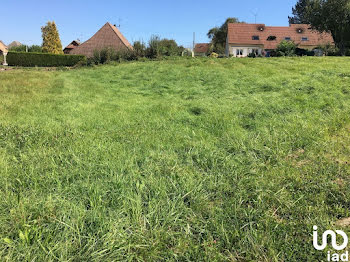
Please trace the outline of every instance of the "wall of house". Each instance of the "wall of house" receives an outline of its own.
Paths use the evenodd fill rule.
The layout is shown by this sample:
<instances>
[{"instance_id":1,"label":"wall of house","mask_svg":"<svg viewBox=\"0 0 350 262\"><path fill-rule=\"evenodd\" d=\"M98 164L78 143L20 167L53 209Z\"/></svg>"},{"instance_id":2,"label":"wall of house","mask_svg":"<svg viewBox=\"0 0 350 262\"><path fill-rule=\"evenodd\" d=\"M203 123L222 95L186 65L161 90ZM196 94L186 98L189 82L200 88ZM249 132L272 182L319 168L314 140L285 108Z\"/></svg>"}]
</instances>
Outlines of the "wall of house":
<instances>
[{"instance_id":1,"label":"wall of house","mask_svg":"<svg viewBox=\"0 0 350 262\"><path fill-rule=\"evenodd\" d=\"M261 55L263 51L263 47L261 46L245 46L231 45L227 45L226 52L226 53L228 56L239 57L246 57L251 53L253 49L258 49L258 54L260 54ZM243 54L238 56L237 55L237 50L243 50Z\"/></svg>"}]
</instances>

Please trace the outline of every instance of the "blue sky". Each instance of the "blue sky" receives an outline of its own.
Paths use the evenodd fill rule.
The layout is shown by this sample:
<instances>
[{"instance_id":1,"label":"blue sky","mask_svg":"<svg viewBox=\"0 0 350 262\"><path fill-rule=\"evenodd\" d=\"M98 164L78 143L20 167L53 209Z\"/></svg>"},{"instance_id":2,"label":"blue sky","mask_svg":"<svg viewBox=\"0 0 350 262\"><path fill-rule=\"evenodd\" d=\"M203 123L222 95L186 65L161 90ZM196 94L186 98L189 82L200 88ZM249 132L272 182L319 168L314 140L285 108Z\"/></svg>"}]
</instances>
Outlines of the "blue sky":
<instances>
[{"instance_id":1,"label":"blue sky","mask_svg":"<svg viewBox=\"0 0 350 262\"><path fill-rule=\"evenodd\" d=\"M254 13L258 13L257 22L273 26L288 26L288 17L297 0L219 0L215 1L201 0L134 0L130 1L110 0L37 0L33 1L25 0L2 0L0 38L6 45L15 40L28 44L41 44L41 33L40 29L48 20L54 20L58 27L63 46L75 39L86 40L108 21L114 24L121 24L121 30L130 42L138 40L147 41L154 33L161 37L174 39L186 47L191 47L193 32L196 32L196 42L208 42L206 34L210 28L222 24L227 17L237 17L241 20L250 23L255 23Z\"/></svg>"}]
</instances>

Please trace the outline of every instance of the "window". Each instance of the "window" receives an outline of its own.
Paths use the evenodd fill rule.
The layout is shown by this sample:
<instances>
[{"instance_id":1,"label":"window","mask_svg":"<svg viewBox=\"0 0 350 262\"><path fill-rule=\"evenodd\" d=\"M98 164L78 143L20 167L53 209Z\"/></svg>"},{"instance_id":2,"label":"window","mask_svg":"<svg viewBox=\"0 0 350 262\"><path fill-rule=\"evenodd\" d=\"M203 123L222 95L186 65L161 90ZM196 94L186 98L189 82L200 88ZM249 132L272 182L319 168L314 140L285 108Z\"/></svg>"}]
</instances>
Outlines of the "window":
<instances>
[{"instance_id":1,"label":"window","mask_svg":"<svg viewBox=\"0 0 350 262\"><path fill-rule=\"evenodd\" d=\"M275 36L269 36L267 39L267 41L273 41L277 39L277 37Z\"/></svg>"},{"instance_id":2,"label":"window","mask_svg":"<svg viewBox=\"0 0 350 262\"><path fill-rule=\"evenodd\" d=\"M302 41L308 41L308 37L302 37Z\"/></svg>"},{"instance_id":3,"label":"window","mask_svg":"<svg viewBox=\"0 0 350 262\"><path fill-rule=\"evenodd\" d=\"M287 41L291 41L291 37L285 37L286 42Z\"/></svg>"},{"instance_id":4,"label":"window","mask_svg":"<svg viewBox=\"0 0 350 262\"><path fill-rule=\"evenodd\" d=\"M252 54L259 55L259 49L252 49Z\"/></svg>"},{"instance_id":5,"label":"window","mask_svg":"<svg viewBox=\"0 0 350 262\"><path fill-rule=\"evenodd\" d=\"M253 35L252 40L259 40L260 39L259 36L254 36Z\"/></svg>"},{"instance_id":6,"label":"window","mask_svg":"<svg viewBox=\"0 0 350 262\"><path fill-rule=\"evenodd\" d=\"M243 56L243 49L236 49L236 56Z\"/></svg>"}]
</instances>

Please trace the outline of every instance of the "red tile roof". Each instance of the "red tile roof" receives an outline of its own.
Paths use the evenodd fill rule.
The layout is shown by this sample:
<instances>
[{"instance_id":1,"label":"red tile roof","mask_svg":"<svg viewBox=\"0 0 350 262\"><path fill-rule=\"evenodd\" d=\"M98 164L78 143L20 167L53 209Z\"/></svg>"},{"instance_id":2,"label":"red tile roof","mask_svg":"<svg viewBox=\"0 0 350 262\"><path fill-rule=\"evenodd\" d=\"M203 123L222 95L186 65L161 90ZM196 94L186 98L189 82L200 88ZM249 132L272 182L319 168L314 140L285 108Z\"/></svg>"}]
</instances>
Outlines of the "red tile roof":
<instances>
[{"instance_id":1,"label":"red tile roof","mask_svg":"<svg viewBox=\"0 0 350 262\"><path fill-rule=\"evenodd\" d=\"M303 24L293 24L288 27L276 27L266 26L263 24L234 24L232 23L228 25L228 44L247 45L259 45L264 46L264 49L276 49L279 43L287 37L288 37L297 44L301 47L314 47L318 45L331 43L332 45L334 42L333 37L328 33L320 33L316 31L311 30L309 25ZM275 36L277 39L270 41L267 40L269 36ZM258 36L260 40L253 40L253 36ZM302 38L307 38L307 41L302 41Z\"/></svg>"},{"instance_id":2,"label":"red tile roof","mask_svg":"<svg viewBox=\"0 0 350 262\"><path fill-rule=\"evenodd\" d=\"M92 57L95 50L100 50L107 47L112 48L116 50L126 49L127 48L132 49L131 45L128 41L121 33L117 28L109 23L106 23L94 36L79 46L75 47L69 54L77 54L84 55L88 57Z\"/></svg>"},{"instance_id":3,"label":"red tile roof","mask_svg":"<svg viewBox=\"0 0 350 262\"><path fill-rule=\"evenodd\" d=\"M195 45L195 49L194 52L197 53L207 53L209 49L209 44L207 43L199 43Z\"/></svg>"}]
</instances>

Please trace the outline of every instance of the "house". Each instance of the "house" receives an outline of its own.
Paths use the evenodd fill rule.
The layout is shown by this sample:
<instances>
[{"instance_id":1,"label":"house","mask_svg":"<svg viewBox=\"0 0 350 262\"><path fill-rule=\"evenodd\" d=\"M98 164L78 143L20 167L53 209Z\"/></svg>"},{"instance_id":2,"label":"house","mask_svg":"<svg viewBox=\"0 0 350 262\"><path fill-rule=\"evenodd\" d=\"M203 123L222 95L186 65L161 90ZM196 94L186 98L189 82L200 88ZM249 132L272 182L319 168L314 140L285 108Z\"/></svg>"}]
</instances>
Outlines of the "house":
<instances>
[{"instance_id":1,"label":"house","mask_svg":"<svg viewBox=\"0 0 350 262\"><path fill-rule=\"evenodd\" d=\"M123 50L132 49L131 45L128 41L122 34L117 27L107 22L97 33L88 40L70 51L70 54L83 55L89 57L93 57L94 51L99 50L106 48L111 48L117 51Z\"/></svg>"},{"instance_id":2,"label":"house","mask_svg":"<svg viewBox=\"0 0 350 262\"><path fill-rule=\"evenodd\" d=\"M3 53L8 51L8 47L0 40L0 55L3 55Z\"/></svg>"},{"instance_id":3,"label":"house","mask_svg":"<svg viewBox=\"0 0 350 262\"><path fill-rule=\"evenodd\" d=\"M1 40L0 43L0 55L3 56L3 62L1 63L0 64L7 66L6 57L8 52L8 48Z\"/></svg>"},{"instance_id":4,"label":"house","mask_svg":"<svg viewBox=\"0 0 350 262\"><path fill-rule=\"evenodd\" d=\"M23 46L21 45L23 44L18 41L14 41L8 45L8 49L10 49L16 47Z\"/></svg>"},{"instance_id":5,"label":"house","mask_svg":"<svg viewBox=\"0 0 350 262\"><path fill-rule=\"evenodd\" d=\"M80 46L80 42L77 40L75 40L71 42L68 46L64 48L63 52L65 53L63 54L70 54L70 53L75 47Z\"/></svg>"},{"instance_id":6,"label":"house","mask_svg":"<svg viewBox=\"0 0 350 262\"><path fill-rule=\"evenodd\" d=\"M328 33L321 33L311 30L309 25L303 24L292 24L287 27L277 27L267 26L264 24L238 24L230 23L228 26L228 32L226 44L226 56L245 57L253 53L257 55L269 56L271 51L275 50L281 41L286 40L295 42L299 48L310 50L314 49L320 45L330 44L334 45L333 37Z\"/></svg>"},{"instance_id":7,"label":"house","mask_svg":"<svg viewBox=\"0 0 350 262\"><path fill-rule=\"evenodd\" d=\"M207 55L209 50L210 44L206 43L199 43L195 45L194 52L196 56L205 56Z\"/></svg>"}]
</instances>

